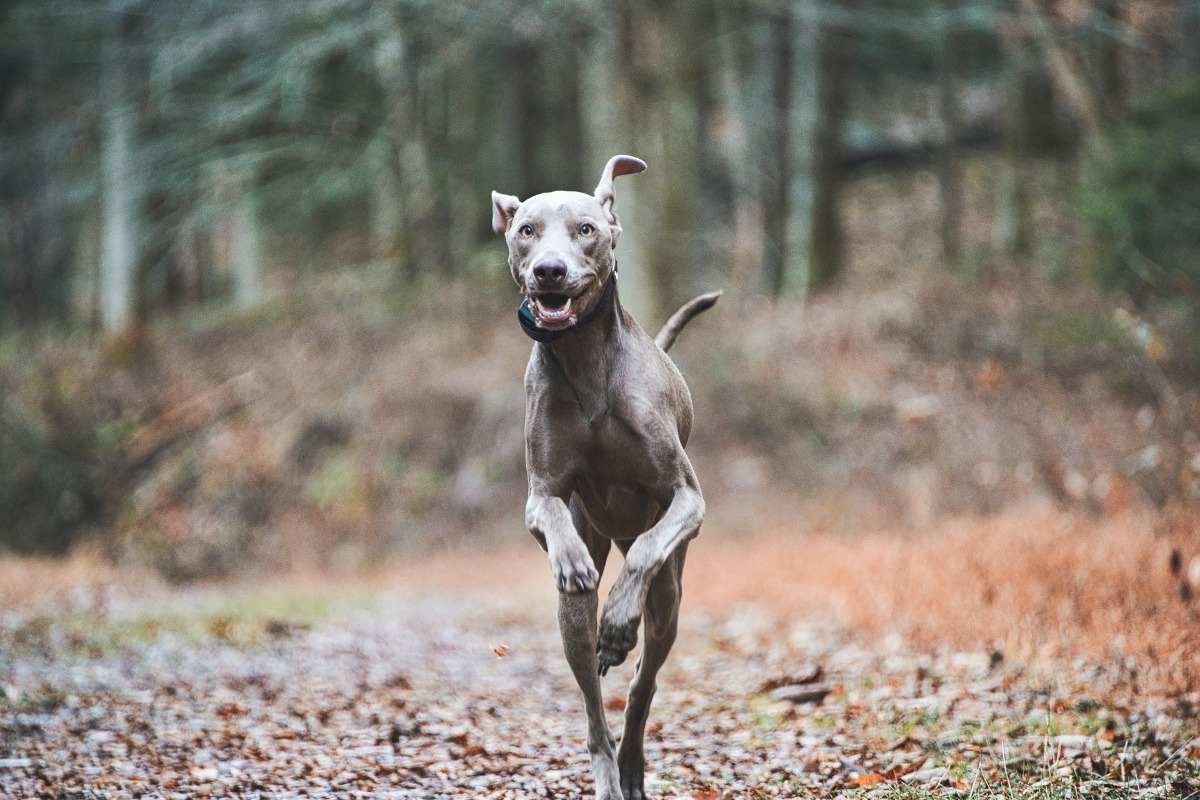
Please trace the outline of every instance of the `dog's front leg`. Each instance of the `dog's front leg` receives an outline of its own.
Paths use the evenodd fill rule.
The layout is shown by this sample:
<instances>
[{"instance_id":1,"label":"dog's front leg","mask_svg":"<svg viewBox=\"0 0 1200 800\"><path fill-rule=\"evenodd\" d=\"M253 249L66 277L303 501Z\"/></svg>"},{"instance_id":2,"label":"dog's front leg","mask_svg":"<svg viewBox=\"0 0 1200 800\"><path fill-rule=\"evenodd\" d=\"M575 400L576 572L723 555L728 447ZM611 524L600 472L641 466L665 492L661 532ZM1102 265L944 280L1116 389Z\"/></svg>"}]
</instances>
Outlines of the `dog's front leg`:
<instances>
[{"instance_id":1,"label":"dog's front leg","mask_svg":"<svg viewBox=\"0 0 1200 800\"><path fill-rule=\"evenodd\" d=\"M593 589L582 593L559 592L559 622L565 656L584 698L588 725L587 745L591 760L597 800L623 800L616 751L615 739L609 728L605 714L597 665L596 644L596 617L598 602L597 592Z\"/></svg>"},{"instance_id":2,"label":"dog's front leg","mask_svg":"<svg viewBox=\"0 0 1200 800\"><path fill-rule=\"evenodd\" d=\"M615 739L607 725L598 673L596 621L598 602L596 587L599 577L594 560L579 533L566 504L558 497L531 495L526 511L528 528L546 548L559 592L559 623L565 656L584 698L588 725L587 742L598 800L622 800Z\"/></svg>"},{"instance_id":3,"label":"dog's front leg","mask_svg":"<svg viewBox=\"0 0 1200 800\"><path fill-rule=\"evenodd\" d=\"M598 644L598 668L601 675L606 674L609 668L622 663L637 642L637 631L646 597L653 579L679 545L697 536L705 514L705 504L697 484L693 481L677 488L665 514L653 527L637 538L627 551L624 566L606 600L600 624Z\"/></svg>"},{"instance_id":4,"label":"dog's front leg","mask_svg":"<svg viewBox=\"0 0 1200 800\"><path fill-rule=\"evenodd\" d=\"M595 591L599 580L599 575L591 555L576 528L567 504L559 497L535 494L531 494L526 506L526 523L529 530L546 549L557 588L564 593Z\"/></svg>"}]
</instances>

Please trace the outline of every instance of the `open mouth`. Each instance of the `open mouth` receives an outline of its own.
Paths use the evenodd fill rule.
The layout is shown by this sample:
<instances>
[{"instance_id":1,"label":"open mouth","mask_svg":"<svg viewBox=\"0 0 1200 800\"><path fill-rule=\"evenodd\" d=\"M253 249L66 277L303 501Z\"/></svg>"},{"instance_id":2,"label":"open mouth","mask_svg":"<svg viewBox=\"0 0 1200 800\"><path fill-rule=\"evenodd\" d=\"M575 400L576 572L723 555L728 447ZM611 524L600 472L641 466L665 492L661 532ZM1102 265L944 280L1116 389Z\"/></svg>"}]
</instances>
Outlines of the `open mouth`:
<instances>
[{"instance_id":1,"label":"open mouth","mask_svg":"<svg viewBox=\"0 0 1200 800\"><path fill-rule=\"evenodd\" d=\"M538 321L544 324L561 324L571 321L573 314L573 299L567 295L551 293L531 297L531 304L534 314Z\"/></svg>"}]
</instances>

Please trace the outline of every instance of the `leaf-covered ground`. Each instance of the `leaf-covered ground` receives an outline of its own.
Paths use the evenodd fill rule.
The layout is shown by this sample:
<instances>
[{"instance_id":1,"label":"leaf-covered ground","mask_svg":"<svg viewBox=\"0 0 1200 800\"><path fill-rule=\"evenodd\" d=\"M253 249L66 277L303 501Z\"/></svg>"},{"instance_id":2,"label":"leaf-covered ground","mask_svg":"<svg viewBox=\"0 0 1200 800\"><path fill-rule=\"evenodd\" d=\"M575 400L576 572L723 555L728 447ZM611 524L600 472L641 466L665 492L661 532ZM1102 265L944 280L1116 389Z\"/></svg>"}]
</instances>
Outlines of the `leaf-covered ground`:
<instances>
[{"instance_id":1,"label":"leaf-covered ground","mask_svg":"<svg viewBox=\"0 0 1200 800\"><path fill-rule=\"evenodd\" d=\"M397 588L394 584L311 590L282 585L236 589L127 591L116 585L61 591L53 602L13 601L0 614L0 795L16 797L260 797L571 798L591 796L581 706L559 649L551 595L542 588L509 594ZM791 622L747 604L718 613L687 611L677 649L663 671L648 738L648 790L664 798L871 797L1184 797L1200 794L1200 726L1195 695L1155 696L1141 692L1121 665L1075 661L1018 664L996 652L913 654L896 638L871 643L806 622ZM610 718L618 726L629 663L605 678Z\"/></svg>"}]
</instances>

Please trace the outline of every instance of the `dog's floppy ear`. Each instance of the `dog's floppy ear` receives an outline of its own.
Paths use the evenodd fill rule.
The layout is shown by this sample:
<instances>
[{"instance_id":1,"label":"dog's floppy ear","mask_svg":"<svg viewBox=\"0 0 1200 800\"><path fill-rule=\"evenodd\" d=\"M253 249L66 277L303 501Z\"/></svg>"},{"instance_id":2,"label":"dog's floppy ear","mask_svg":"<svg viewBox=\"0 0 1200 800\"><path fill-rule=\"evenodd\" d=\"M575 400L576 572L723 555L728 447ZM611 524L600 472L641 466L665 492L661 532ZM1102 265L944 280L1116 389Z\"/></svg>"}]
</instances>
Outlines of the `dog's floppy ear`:
<instances>
[{"instance_id":1,"label":"dog's floppy ear","mask_svg":"<svg viewBox=\"0 0 1200 800\"><path fill-rule=\"evenodd\" d=\"M516 196L503 194L493 191L491 195L493 205L492 224L494 231L500 235L504 235L512 223L513 218L521 202Z\"/></svg>"},{"instance_id":2,"label":"dog's floppy ear","mask_svg":"<svg viewBox=\"0 0 1200 800\"><path fill-rule=\"evenodd\" d=\"M615 155L608 161L594 195L599 202L613 231L614 238L620 233L621 229L615 210L616 199L615 194L614 179L619 176L643 172L647 167L646 163L638 158L626 155Z\"/></svg>"}]
</instances>

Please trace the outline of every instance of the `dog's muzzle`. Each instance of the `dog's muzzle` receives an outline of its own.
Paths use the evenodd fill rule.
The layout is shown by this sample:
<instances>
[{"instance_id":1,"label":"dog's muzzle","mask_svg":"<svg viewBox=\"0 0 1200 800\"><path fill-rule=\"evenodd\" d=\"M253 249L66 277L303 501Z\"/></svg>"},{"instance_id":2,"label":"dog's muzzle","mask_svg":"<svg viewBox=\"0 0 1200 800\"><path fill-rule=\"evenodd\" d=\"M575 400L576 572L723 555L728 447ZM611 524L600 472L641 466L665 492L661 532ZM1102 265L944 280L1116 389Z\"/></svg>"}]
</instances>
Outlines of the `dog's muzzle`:
<instances>
[{"instance_id":1,"label":"dog's muzzle","mask_svg":"<svg viewBox=\"0 0 1200 800\"><path fill-rule=\"evenodd\" d=\"M554 322L569 320L573 311L574 299L561 295L565 302L560 306L553 306L526 298L519 306L517 316L522 330L532 339L538 342L547 343L555 341L568 331L584 327L605 312L610 304L615 293L617 274L617 265L614 259L612 271L594 308L572 325L559 329L541 327L541 321Z\"/></svg>"}]
</instances>

